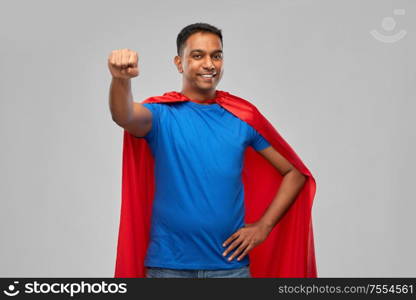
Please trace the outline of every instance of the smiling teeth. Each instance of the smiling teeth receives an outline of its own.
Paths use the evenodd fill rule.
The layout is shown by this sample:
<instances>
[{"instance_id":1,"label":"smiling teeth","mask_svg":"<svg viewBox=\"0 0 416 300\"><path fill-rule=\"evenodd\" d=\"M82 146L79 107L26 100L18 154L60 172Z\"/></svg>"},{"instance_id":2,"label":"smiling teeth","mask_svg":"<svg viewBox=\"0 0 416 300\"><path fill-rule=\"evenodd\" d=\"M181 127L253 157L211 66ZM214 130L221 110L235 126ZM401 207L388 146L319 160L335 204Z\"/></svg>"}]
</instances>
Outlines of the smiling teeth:
<instances>
[{"instance_id":1,"label":"smiling teeth","mask_svg":"<svg viewBox=\"0 0 416 300\"><path fill-rule=\"evenodd\" d=\"M206 78L211 78L215 75L200 75Z\"/></svg>"}]
</instances>

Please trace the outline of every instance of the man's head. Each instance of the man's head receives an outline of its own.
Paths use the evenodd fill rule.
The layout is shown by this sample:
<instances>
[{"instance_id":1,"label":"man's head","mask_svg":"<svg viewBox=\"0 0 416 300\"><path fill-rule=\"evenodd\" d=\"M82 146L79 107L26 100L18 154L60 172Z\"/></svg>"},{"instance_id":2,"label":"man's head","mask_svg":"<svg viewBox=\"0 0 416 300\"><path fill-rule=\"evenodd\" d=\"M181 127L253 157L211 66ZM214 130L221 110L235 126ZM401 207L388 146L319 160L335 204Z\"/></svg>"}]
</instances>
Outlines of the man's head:
<instances>
[{"instance_id":1,"label":"man's head","mask_svg":"<svg viewBox=\"0 0 416 300\"><path fill-rule=\"evenodd\" d=\"M196 23L187 26L181 30L177 38L177 51L178 55L173 58L179 72L183 74L183 81L184 89L190 89L194 91L205 93L214 90L221 78L223 73L223 47L221 30L211 25L204 23Z\"/></svg>"}]
</instances>

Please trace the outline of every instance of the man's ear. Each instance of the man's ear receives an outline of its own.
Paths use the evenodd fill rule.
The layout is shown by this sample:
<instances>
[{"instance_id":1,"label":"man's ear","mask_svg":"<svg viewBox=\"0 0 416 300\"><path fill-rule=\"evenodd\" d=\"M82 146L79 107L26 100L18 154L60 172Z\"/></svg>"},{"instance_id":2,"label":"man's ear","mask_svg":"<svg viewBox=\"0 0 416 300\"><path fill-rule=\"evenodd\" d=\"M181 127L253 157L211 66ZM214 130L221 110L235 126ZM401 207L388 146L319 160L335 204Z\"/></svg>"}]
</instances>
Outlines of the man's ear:
<instances>
[{"instance_id":1,"label":"man's ear","mask_svg":"<svg viewBox=\"0 0 416 300\"><path fill-rule=\"evenodd\" d=\"M179 73L183 73L182 63L181 61L181 57L179 56L175 56L174 58L174 62L179 72Z\"/></svg>"}]
</instances>

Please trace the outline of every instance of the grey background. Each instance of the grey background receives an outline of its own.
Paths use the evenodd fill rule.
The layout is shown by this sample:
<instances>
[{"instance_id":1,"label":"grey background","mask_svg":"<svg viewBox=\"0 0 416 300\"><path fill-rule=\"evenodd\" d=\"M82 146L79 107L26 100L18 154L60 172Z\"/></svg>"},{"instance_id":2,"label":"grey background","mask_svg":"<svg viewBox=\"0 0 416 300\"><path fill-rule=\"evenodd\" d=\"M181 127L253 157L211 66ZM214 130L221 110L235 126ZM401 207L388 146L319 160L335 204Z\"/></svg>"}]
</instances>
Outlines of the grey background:
<instances>
[{"instance_id":1,"label":"grey background","mask_svg":"<svg viewBox=\"0 0 416 300\"><path fill-rule=\"evenodd\" d=\"M0 277L113 277L121 197L122 129L112 122L108 104L108 94L111 77L106 65L110 50L128 48L139 52L140 75L132 81L135 102L173 90L180 91L181 79L173 64L176 35L185 25L200 21L211 23L222 29L224 34L225 72L218 89L228 91L253 102L295 150L315 176L318 186L313 209L316 256L319 277L416 277L414 226L415 198L414 194L415 140L413 115L415 110L415 1L318 1L205 1L4 1L0 13L0 83L0 135L1 139L0 166ZM391 36L403 28L408 35L396 43L384 43L372 37L369 32L374 29ZM381 24L384 17L394 17L398 25L391 32L383 31ZM395 8L405 9L405 16L392 15Z\"/></svg>"}]
</instances>

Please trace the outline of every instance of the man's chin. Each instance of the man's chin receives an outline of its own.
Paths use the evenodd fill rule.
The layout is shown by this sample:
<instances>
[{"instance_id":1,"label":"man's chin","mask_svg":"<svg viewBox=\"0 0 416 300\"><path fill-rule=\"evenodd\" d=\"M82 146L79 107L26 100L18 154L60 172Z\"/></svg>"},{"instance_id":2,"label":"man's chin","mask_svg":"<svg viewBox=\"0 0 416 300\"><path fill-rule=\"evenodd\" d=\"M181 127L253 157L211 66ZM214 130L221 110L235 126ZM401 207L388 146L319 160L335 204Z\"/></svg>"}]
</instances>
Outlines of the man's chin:
<instances>
[{"instance_id":1,"label":"man's chin","mask_svg":"<svg viewBox=\"0 0 416 300\"><path fill-rule=\"evenodd\" d=\"M204 93L214 91L216 90L216 84L212 84L208 85L197 85L197 88L202 92L206 92Z\"/></svg>"}]
</instances>

